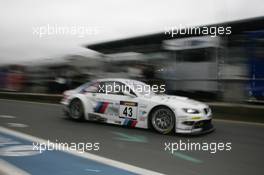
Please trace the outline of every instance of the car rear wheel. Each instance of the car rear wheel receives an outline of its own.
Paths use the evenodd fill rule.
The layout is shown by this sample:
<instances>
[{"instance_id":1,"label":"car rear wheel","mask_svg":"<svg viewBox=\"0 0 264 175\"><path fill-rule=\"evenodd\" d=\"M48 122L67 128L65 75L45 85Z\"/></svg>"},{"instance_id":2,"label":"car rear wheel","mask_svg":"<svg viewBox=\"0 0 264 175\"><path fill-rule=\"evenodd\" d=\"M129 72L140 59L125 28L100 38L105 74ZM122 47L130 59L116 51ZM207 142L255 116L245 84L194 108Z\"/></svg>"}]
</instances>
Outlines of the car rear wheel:
<instances>
[{"instance_id":1,"label":"car rear wheel","mask_svg":"<svg viewBox=\"0 0 264 175\"><path fill-rule=\"evenodd\" d=\"M82 100L77 99L73 99L70 104L69 107L69 113L71 118L75 120L83 120L84 116L84 110L83 105L81 101Z\"/></svg>"},{"instance_id":2,"label":"car rear wheel","mask_svg":"<svg viewBox=\"0 0 264 175\"><path fill-rule=\"evenodd\" d=\"M158 132L163 134L167 134L172 132L174 128L175 122L175 116L174 114L169 108L165 107L158 107L156 110L155 108L151 115L151 123L153 128Z\"/></svg>"}]
</instances>

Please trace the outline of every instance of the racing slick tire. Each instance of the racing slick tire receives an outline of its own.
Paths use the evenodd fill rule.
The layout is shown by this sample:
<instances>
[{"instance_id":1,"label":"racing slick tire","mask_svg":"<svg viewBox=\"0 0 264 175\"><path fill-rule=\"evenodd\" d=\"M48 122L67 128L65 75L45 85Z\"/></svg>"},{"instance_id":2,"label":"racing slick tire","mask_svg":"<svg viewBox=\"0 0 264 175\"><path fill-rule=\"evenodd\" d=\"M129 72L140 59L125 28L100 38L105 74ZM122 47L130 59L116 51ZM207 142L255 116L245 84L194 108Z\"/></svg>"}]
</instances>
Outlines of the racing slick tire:
<instances>
[{"instance_id":1,"label":"racing slick tire","mask_svg":"<svg viewBox=\"0 0 264 175\"><path fill-rule=\"evenodd\" d=\"M80 121L84 120L84 108L82 103L81 100L80 100L76 98L72 100L69 105L69 117L74 120Z\"/></svg>"},{"instance_id":2,"label":"racing slick tire","mask_svg":"<svg viewBox=\"0 0 264 175\"><path fill-rule=\"evenodd\" d=\"M153 128L158 132L162 134L168 134L172 132L174 128L175 124L175 116L172 110L171 111L168 107L162 106L155 108L154 109L151 113L150 120L152 127Z\"/></svg>"}]
</instances>

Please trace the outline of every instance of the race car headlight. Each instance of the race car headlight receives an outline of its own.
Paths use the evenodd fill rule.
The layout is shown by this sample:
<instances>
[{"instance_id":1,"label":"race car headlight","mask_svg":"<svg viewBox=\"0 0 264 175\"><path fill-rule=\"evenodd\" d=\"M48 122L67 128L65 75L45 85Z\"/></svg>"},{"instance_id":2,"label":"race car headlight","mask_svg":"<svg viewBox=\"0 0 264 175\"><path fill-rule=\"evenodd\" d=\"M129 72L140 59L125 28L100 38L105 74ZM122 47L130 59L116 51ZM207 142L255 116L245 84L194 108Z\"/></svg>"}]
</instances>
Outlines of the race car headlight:
<instances>
[{"instance_id":1,"label":"race car headlight","mask_svg":"<svg viewBox=\"0 0 264 175\"><path fill-rule=\"evenodd\" d=\"M198 114L201 112L199 110L190 108L183 108L183 111L189 114Z\"/></svg>"}]
</instances>

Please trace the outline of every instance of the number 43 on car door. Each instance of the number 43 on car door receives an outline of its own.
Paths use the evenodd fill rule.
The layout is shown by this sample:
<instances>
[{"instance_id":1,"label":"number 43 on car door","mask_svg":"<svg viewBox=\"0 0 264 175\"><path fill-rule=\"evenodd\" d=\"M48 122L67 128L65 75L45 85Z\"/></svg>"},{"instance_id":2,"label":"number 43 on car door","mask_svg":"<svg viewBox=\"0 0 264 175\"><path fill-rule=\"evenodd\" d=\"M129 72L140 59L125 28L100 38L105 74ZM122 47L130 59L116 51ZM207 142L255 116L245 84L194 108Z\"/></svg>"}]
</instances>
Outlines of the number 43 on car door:
<instances>
[{"instance_id":1,"label":"number 43 on car door","mask_svg":"<svg viewBox=\"0 0 264 175\"><path fill-rule=\"evenodd\" d=\"M137 103L134 102L120 101L120 105L119 114L120 118L126 118L137 119L137 115L138 107Z\"/></svg>"}]
</instances>

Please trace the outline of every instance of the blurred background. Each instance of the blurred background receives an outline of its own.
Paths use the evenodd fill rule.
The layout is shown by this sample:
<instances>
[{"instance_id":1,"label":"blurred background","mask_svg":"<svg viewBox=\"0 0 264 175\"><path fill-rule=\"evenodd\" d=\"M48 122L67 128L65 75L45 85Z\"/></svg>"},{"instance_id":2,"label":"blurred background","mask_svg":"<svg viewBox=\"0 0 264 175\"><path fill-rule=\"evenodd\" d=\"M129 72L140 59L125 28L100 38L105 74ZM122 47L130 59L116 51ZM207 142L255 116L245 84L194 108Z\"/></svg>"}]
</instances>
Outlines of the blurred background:
<instances>
[{"instance_id":1,"label":"blurred background","mask_svg":"<svg viewBox=\"0 0 264 175\"><path fill-rule=\"evenodd\" d=\"M2 2L3 6L3 29L0 36L2 36L0 52L0 91L59 94L68 89L72 89L90 80L100 78L129 78L141 80L150 84L166 84L166 94L183 95L203 99L234 102L255 101L264 101L264 55L263 51L264 39L264 24L263 9L257 6L258 2L250 3L243 1L229 2L225 1L213 3L206 1L197 4L191 1L184 3L179 7L172 6L175 2L166 4L156 1L152 4L134 3L129 2L126 6L120 2L114 1L110 4L104 0L103 12L99 12L99 4L80 1L76 3L69 1L62 4L57 1L46 3L42 2L38 5L31 1L27 0L25 5L20 5L29 11L25 14L13 1L6 3ZM56 25L83 25L96 26L99 31L96 35L82 37L74 36L45 36L41 38L33 34L32 27L48 24ZM214 37L200 34L168 35L164 31L165 27L174 25L176 26L183 25L187 27L213 27L218 26L231 27L232 34L228 35L219 35ZM87 5L88 9L94 8L98 10L86 11L83 5ZM103 18L110 14L108 23ZM33 5L37 5L40 11L34 10ZM162 12L160 15L156 14L157 8ZM139 4L137 13L133 11ZM15 17L21 20L16 24ZM194 6L203 7L202 11ZM151 12L144 17L144 12ZM119 13L115 10L122 7ZM188 9L187 11L180 10L181 8ZM14 13L7 13L7 9ZM123 19L119 14L124 14ZM50 10L50 14L44 13ZM128 8L128 12L123 11Z\"/></svg>"},{"instance_id":2,"label":"blurred background","mask_svg":"<svg viewBox=\"0 0 264 175\"><path fill-rule=\"evenodd\" d=\"M204 174L225 175L236 174L240 175L263 174L264 136L264 33L264 0L114 0L0 0L0 170L0 174L57 174L131 174L119 170L126 169L134 173L138 173L133 169L140 167L139 174L156 174L151 172L145 172L141 168L167 174L180 174L185 175ZM205 101L213 111L213 123L217 131L206 135L190 136L177 134L163 135L150 131L129 128L141 120L145 127L150 123L146 115L149 106L139 103L137 120L114 121L110 123L124 124L124 128L90 122L73 122L65 117L62 107L59 103L63 97L68 97L63 91L75 88L83 83L99 78L130 78L158 85L165 84L166 94L186 96L199 101ZM90 153L96 156L84 154L80 157L55 151L46 151L41 154L32 153L32 142L40 139L32 139L32 136L60 143L100 143L100 151ZM207 143L215 148L214 143L219 144L217 154L212 154L207 151L177 151L171 154L165 149L166 143L173 145L180 142L191 143ZM232 151L220 151L219 143L232 143ZM195 115L189 120L195 120L200 125L204 119ZM100 106L105 110L110 103L101 103L102 99L98 98ZM98 115L89 115L89 119L96 120ZM82 106L70 105L82 112ZM176 116L177 121L183 120L185 116ZM208 28L211 32L196 32ZM95 159L97 155L108 159L104 161L100 158ZM118 113L119 102L115 103L118 108L112 110ZM222 32L215 33L217 27ZM111 114L111 118L116 118Z\"/></svg>"}]
</instances>

